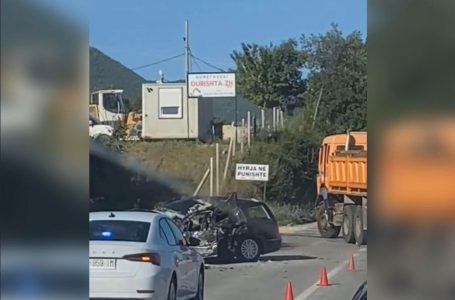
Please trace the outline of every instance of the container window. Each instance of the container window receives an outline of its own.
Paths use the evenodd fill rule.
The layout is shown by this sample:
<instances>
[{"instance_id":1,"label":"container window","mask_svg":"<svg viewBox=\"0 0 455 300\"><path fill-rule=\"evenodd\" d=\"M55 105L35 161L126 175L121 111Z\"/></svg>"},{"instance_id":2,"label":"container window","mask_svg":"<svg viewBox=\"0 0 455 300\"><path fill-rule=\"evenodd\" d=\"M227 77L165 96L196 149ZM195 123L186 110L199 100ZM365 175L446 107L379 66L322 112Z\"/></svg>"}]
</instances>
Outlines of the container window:
<instances>
[{"instance_id":1,"label":"container window","mask_svg":"<svg viewBox=\"0 0 455 300\"><path fill-rule=\"evenodd\" d=\"M178 115L179 113L179 107L161 107L161 115Z\"/></svg>"},{"instance_id":2,"label":"container window","mask_svg":"<svg viewBox=\"0 0 455 300\"><path fill-rule=\"evenodd\" d=\"M183 118L182 110L183 97L182 88L159 88L159 118L166 119Z\"/></svg>"}]
</instances>

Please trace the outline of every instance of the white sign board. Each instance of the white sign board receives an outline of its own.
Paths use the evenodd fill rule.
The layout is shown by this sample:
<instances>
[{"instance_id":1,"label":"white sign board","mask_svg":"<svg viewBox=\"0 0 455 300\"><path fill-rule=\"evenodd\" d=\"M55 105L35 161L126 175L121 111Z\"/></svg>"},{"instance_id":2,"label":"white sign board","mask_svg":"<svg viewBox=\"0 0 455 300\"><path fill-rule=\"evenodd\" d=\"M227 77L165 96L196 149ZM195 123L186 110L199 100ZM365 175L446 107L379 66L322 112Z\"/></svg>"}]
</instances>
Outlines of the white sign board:
<instances>
[{"instance_id":1,"label":"white sign board","mask_svg":"<svg viewBox=\"0 0 455 300\"><path fill-rule=\"evenodd\" d=\"M238 163L237 165L236 163L235 179L238 180L261 181L268 181L269 177L269 165L251 164L242 164Z\"/></svg>"},{"instance_id":2,"label":"white sign board","mask_svg":"<svg viewBox=\"0 0 455 300\"><path fill-rule=\"evenodd\" d=\"M189 97L236 97L236 90L235 73L188 73L188 91Z\"/></svg>"}]
</instances>

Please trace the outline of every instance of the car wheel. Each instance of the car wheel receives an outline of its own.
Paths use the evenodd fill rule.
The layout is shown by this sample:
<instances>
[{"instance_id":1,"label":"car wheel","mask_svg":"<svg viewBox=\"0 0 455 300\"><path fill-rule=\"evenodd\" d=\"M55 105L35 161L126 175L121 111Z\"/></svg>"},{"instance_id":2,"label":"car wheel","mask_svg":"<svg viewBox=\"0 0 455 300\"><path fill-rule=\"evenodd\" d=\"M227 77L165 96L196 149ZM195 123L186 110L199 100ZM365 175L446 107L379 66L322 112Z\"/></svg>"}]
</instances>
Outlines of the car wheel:
<instances>
[{"instance_id":1,"label":"car wheel","mask_svg":"<svg viewBox=\"0 0 455 300\"><path fill-rule=\"evenodd\" d=\"M345 205L344 208L344 214L343 218L342 231L344 240L348 243L352 243L355 242L354 227L354 218L356 207L355 205Z\"/></svg>"},{"instance_id":2,"label":"car wheel","mask_svg":"<svg viewBox=\"0 0 455 300\"><path fill-rule=\"evenodd\" d=\"M204 298L204 278L203 267L201 267L201 269L199 273L198 284L198 288L197 293L194 299L192 300L203 300Z\"/></svg>"},{"instance_id":3,"label":"car wheel","mask_svg":"<svg viewBox=\"0 0 455 300\"><path fill-rule=\"evenodd\" d=\"M242 260L242 261L253 262L258 261L260 254L260 248L258 243L254 238L248 237L244 237L239 241L238 245L237 254L238 258Z\"/></svg>"},{"instance_id":4,"label":"car wheel","mask_svg":"<svg viewBox=\"0 0 455 300\"><path fill-rule=\"evenodd\" d=\"M172 278L169 288L167 300L176 300L177 298L177 291L176 283L174 278Z\"/></svg>"}]
</instances>

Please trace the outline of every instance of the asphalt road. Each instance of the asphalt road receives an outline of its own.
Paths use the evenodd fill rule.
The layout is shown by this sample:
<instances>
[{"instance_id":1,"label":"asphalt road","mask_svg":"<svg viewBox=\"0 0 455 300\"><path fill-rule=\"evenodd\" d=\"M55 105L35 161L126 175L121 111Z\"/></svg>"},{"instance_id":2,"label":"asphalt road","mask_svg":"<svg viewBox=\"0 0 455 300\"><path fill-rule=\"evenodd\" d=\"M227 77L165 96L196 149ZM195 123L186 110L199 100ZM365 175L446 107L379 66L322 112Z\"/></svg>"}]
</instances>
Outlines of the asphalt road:
<instances>
[{"instance_id":1,"label":"asphalt road","mask_svg":"<svg viewBox=\"0 0 455 300\"><path fill-rule=\"evenodd\" d=\"M210 300L274 300L283 299L286 282L291 282L293 286L294 299L299 300L308 299L312 300L351 299L356 290L367 277L367 246L358 247L352 244L346 244L342 238L332 239L326 239L319 237L316 224L306 224L298 227L295 233L283 235L283 245L280 251L265 255L257 263L207 264L206 270L205 299ZM329 287L317 287L322 266L326 268L328 275ZM355 259L356 272L347 272L347 263L352 254Z\"/></svg>"}]
</instances>

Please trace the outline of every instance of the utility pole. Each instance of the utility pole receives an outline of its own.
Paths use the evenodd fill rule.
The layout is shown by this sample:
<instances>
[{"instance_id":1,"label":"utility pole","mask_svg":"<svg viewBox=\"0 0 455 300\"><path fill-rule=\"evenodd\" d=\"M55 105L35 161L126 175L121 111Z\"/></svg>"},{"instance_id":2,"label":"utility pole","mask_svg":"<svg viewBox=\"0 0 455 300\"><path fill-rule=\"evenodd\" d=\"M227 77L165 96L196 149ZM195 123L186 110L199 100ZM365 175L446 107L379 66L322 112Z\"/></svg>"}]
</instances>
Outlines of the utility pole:
<instances>
[{"instance_id":1,"label":"utility pole","mask_svg":"<svg viewBox=\"0 0 455 300\"><path fill-rule=\"evenodd\" d=\"M314 113L312 122L312 126L311 129L313 129L314 128L317 116L320 102L322 97L323 90L323 86L322 85L320 92L316 105Z\"/></svg>"},{"instance_id":2,"label":"utility pole","mask_svg":"<svg viewBox=\"0 0 455 300\"><path fill-rule=\"evenodd\" d=\"M250 148L251 142L251 114L249 110L247 113L247 142L248 148Z\"/></svg>"},{"instance_id":3,"label":"utility pole","mask_svg":"<svg viewBox=\"0 0 455 300\"><path fill-rule=\"evenodd\" d=\"M184 74L186 85L187 83L187 96L186 103L187 133L187 138L190 139L190 132L189 111L189 107L188 86L188 74L190 71L190 60L189 53L190 55L189 42L189 35L188 20L186 20L185 23L185 31L184 42L185 62L185 74Z\"/></svg>"},{"instance_id":4,"label":"utility pole","mask_svg":"<svg viewBox=\"0 0 455 300\"><path fill-rule=\"evenodd\" d=\"M185 61L185 81L187 81L187 76L190 71L190 59L189 54L190 56L189 41L189 30L188 21L185 21L185 30L184 43Z\"/></svg>"}]
</instances>

